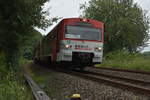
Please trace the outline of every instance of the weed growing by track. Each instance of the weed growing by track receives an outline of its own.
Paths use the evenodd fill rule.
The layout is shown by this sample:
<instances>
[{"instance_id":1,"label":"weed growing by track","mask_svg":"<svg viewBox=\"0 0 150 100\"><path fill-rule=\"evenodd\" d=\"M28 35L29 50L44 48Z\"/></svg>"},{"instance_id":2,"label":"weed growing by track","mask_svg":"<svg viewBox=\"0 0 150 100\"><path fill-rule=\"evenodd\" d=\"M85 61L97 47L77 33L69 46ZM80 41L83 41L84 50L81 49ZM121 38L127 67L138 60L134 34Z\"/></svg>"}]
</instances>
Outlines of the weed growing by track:
<instances>
[{"instance_id":1,"label":"weed growing by track","mask_svg":"<svg viewBox=\"0 0 150 100\"><path fill-rule=\"evenodd\" d=\"M103 61L102 64L97 65L95 66L106 67L121 68L126 69L130 69L145 70L150 70L150 59L146 58L144 58L142 54L137 53L133 54L130 54L124 51L115 51L117 52L112 52L108 54L105 56Z\"/></svg>"},{"instance_id":2,"label":"weed growing by track","mask_svg":"<svg viewBox=\"0 0 150 100\"><path fill-rule=\"evenodd\" d=\"M23 77L19 77L19 79L18 79L16 79L15 74L12 72L8 72L10 73L6 75L5 79L1 80L0 87L0 100L31 100L31 95L28 94L29 92L25 85L24 86L24 82L23 79L20 79L21 78Z\"/></svg>"},{"instance_id":3,"label":"weed growing by track","mask_svg":"<svg viewBox=\"0 0 150 100\"><path fill-rule=\"evenodd\" d=\"M52 71L49 70L48 67L42 68L44 67L39 65L33 64L32 62L26 65L26 69L29 73L35 82L39 85L42 90L43 88L44 93L45 91L46 93L51 99L55 99L55 97L59 97L61 95L59 94L62 88L61 84L56 82L54 84L50 82L52 81L57 81L53 79L55 79L55 77L56 73Z\"/></svg>"},{"instance_id":4,"label":"weed growing by track","mask_svg":"<svg viewBox=\"0 0 150 100\"><path fill-rule=\"evenodd\" d=\"M0 100L32 100L31 94L25 84L24 81L22 74L18 72L18 73L6 68L5 58L3 54L0 54Z\"/></svg>"}]
</instances>

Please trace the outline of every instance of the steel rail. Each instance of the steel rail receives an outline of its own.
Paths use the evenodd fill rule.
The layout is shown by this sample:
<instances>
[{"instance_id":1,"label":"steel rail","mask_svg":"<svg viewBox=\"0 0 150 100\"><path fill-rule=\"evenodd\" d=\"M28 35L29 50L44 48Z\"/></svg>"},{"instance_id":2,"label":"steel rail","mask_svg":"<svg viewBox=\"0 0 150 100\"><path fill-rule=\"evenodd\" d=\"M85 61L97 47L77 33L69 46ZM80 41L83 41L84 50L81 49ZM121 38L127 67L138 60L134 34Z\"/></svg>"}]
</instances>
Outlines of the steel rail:
<instances>
[{"instance_id":1,"label":"steel rail","mask_svg":"<svg viewBox=\"0 0 150 100\"><path fill-rule=\"evenodd\" d=\"M30 86L34 96L36 100L51 100L41 88L40 90L40 88L32 79L26 72L24 72L24 76L29 85Z\"/></svg>"},{"instance_id":2,"label":"steel rail","mask_svg":"<svg viewBox=\"0 0 150 100\"><path fill-rule=\"evenodd\" d=\"M95 82L102 83L103 82L115 87L119 87L120 88L125 89L136 92L146 94L150 96L150 89L144 87L131 84L129 84L113 80L114 79L108 79L100 77L97 77L83 73L79 72L72 71L68 70L70 71L66 70L68 71L62 70L57 70L57 71L65 73L70 75L77 76L78 76L84 79L90 80Z\"/></svg>"},{"instance_id":3,"label":"steel rail","mask_svg":"<svg viewBox=\"0 0 150 100\"><path fill-rule=\"evenodd\" d=\"M114 71L127 72L141 74L150 75L150 71L145 71L137 70L133 70L123 69L115 68L101 67L91 67L94 68L99 69L110 70Z\"/></svg>"},{"instance_id":4,"label":"steel rail","mask_svg":"<svg viewBox=\"0 0 150 100\"><path fill-rule=\"evenodd\" d=\"M86 71L83 73L88 74L95 75L104 77L108 78L115 79L123 81L126 81L132 83L138 83L148 85L150 85L150 82L149 81L145 81L137 79L125 78L126 77L114 76L106 74L98 73L96 72Z\"/></svg>"}]
</instances>

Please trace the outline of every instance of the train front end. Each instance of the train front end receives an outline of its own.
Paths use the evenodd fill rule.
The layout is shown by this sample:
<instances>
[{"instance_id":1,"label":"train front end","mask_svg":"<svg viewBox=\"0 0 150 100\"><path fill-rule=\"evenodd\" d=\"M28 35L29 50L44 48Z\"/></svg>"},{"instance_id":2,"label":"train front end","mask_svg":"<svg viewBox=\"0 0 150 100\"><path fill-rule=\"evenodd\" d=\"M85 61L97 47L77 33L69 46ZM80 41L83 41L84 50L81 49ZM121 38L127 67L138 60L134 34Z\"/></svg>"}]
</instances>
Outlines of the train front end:
<instances>
[{"instance_id":1,"label":"train front end","mask_svg":"<svg viewBox=\"0 0 150 100\"><path fill-rule=\"evenodd\" d=\"M103 23L93 20L89 19L85 19L75 18L73 19L67 19L63 21L63 27L62 38L59 42L59 51L57 55L57 61L65 62L69 62L75 65L79 65L86 66L97 64L102 62L103 52Z\"/></svg>"}]
</instances>

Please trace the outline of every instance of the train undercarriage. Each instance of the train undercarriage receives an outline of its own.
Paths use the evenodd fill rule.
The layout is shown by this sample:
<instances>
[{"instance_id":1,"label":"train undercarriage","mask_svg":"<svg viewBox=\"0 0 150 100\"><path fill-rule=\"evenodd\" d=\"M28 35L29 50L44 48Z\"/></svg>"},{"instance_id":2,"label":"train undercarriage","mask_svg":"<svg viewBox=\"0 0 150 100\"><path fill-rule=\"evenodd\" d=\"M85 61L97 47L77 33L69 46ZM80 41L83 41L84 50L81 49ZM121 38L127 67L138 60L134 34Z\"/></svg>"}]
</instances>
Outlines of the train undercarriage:
<instances>
[{"instance_id":1,"label":"train undercarriage","mask_svg":"<svg viewBox=\"0 0 150 100\"><path fill-rule=\"evenodd\" d=\"M85 70L83 69L87 66L92 66L97 63L93 62L94 54L95 53L83 52L73 52L72 55L72 60L70 61L65 61L51 62L51 57L49 56L48 58L48 56L44 58L40 59L35 59L35 61L34 59L35 63L43 64L52 65L56 65L60 67L61 66L64 68L69 69L67 68L72 69L76 69Z\"/></svg>"}]
</instances>

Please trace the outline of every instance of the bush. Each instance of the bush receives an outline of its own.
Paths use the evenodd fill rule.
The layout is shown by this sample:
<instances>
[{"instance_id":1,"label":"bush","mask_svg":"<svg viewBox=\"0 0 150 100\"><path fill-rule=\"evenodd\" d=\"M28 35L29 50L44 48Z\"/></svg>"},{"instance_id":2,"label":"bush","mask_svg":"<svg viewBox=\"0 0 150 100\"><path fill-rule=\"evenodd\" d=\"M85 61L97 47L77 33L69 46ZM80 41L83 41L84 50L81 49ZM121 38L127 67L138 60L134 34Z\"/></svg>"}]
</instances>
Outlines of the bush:
<instances>
[{"instance_id":1,"label":"bush","mask_svg":"<svg viewBox=\"0 0 150 100\"><path fill-rule=\"evenodd\" d=\"M26 88L20 80L18 80L20 81L16 80L15 74L12 72L8 72L10 73L6 75L4 80L0 81L3 83L0 83L0 100L27 100L26 97L25 93L26 95L27 93L26 94L27 90Z\"/></svg>"},{"instance_id":2,"label":"bush","mask_svg":"<svg viewBox=\"0 0 150 100\"><path fill-rule=\"evenodd\" d=\"M3 52L0 52L0 80L3 80L4 77L7 73L5 60L5 56Z\"/></svg>"},{"instance_id":3,"label":"bush","mask_svg":"<svg viewBox=\"0 0 150 100\"><path fill-rule=\"evenodd\" d=\"M140 54L137 53L131 54L127 52L122 50L123 51L117 51L109 53L105 56L105 59L108 60L123 61L129 61L134 59L135 58L140 57Z\"/></svg>"},{"instance_id":4,"label":"bush","mask_svg":"<svg viewBox=\"0 0 150 100\"><path fill-rule=\"evenodd\" d=\"M101 64L97 66L110 67L122 68L127 69L135 69L146 70L150 70L150 63L149 61L150 59L144 59L141 54L137 53L131 54L125 51L114 51L116 52L112 52L108 54L105 56L103 61L102 64Z\"/></svg>"},{"instance_id":5,"label":"bush","mask_svg":"<svg viewBox=\"0 0 150 100\"><path fill-rule=\"evenodd\" d=\"M28 90L27 87L24 85L23 80L24 82L23 78L19 72L18 73L14 72L9 69L7 69L5 61L5 57L4 53L0 52L0 100L31 100L32 96L31 98L31 93L28 93Z\"/></svg>"}]
</instances>

